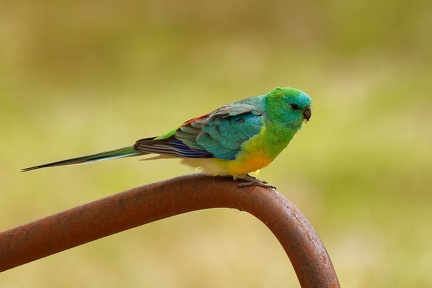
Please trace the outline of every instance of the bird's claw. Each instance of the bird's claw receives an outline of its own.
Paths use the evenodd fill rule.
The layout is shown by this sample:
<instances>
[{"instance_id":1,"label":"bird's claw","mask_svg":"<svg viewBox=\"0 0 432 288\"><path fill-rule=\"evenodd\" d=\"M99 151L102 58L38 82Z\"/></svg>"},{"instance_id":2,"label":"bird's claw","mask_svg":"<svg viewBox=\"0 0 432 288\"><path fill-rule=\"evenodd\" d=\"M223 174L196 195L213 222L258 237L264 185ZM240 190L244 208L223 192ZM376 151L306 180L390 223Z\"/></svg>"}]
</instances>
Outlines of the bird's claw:
<instances>
[{"instance_id":1,"label":"bird's claw","mask_svg":"<svg viewBox=\"0 0 432 288\"><path fill-rule=\"evenodd\" d=\"M269 189L276 189L276 187L269 184L265 181L260 180L247 174L247 175L240 177L238 177L239 179L244 180L247 182L242 182L238 184L238 188L241 188L251 186L257 186Z\"/></svg>"}]
</instances>

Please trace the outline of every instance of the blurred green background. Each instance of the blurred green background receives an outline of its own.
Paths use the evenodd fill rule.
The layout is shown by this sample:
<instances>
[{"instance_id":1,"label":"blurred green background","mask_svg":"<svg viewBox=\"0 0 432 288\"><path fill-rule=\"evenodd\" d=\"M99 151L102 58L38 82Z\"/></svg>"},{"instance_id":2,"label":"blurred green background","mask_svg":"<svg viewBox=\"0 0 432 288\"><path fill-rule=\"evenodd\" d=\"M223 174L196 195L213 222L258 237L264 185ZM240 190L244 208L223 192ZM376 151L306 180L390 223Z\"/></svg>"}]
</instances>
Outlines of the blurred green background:
<instances>
[{"instance_id":1,"label":"blurred green background","mask_svg":"<svg viewBox=\"0 0 432 288\"><path fill-rule=\"evenodd\" d=\"M0 229L5 230L132 187L193 172L174 160L144 162L129 159L21 173L21 168L56 160L131 145L136 139L158 135L191 118L238 99L266 93L276 86L298 87L312 96L314 103L312 120L298 133L290 145L260 176L274 185L302 210L317 230L327 248L343 287L432 287L432 179L432 115L432 2L427 0L400 1L197 1L137 0L115 1L24 1L0 1L0 146ZM150 224L75 248L0 274L0 287L297 287L298 283L290 263L279 243L265 226L248 214L235 210L216 209L186 214Z\"/></svg>"}]
</instances>

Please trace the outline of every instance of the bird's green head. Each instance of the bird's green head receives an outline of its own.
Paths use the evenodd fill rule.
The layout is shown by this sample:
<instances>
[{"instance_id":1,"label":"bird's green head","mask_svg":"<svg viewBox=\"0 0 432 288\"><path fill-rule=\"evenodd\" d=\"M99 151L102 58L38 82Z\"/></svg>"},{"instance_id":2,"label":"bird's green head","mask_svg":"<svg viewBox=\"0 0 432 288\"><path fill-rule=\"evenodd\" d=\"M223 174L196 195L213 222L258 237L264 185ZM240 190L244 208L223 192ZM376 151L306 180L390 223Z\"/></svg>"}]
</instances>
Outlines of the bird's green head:
<instances>
[{"instance_id":1,"label":"bird's green head","mask_svg":"<svg viewBox=\"0 0 432 288\"><path fill-rule=\"evenodd\" d=\"M311 118L312 110L311 108L312 102L311 98L305 93L297 89L286 87L277 87L267 95L267 108L269 113L269 117L274 118L284 122L288 126L297 129L301 127L303 121L307 121Z\"/></svg>"}]
</instances>

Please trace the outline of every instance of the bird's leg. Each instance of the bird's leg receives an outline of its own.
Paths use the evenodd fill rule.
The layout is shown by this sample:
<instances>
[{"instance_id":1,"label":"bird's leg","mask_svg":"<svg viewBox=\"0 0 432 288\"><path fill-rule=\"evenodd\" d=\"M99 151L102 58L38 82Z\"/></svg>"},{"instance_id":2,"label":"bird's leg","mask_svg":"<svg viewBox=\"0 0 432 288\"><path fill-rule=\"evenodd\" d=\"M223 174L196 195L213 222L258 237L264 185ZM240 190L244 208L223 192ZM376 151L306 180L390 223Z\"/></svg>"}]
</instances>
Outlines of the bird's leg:
<instances>
[{"instance_id":1,"label":"bird's leg","mask_svg":"<svg viewBox=\"0 0 432 288\"><path fill-rule=\"evenodd\" d=\"M270 189L274 189L277 188L271 185L267 184L267 182L263 181L260 180L247 174L243 176L238 176L237 179L245 180L247 182L242 182L238 184L238 188L246 187L251 186L257 186L266 188Z\"/></svg>"}]
</instances>

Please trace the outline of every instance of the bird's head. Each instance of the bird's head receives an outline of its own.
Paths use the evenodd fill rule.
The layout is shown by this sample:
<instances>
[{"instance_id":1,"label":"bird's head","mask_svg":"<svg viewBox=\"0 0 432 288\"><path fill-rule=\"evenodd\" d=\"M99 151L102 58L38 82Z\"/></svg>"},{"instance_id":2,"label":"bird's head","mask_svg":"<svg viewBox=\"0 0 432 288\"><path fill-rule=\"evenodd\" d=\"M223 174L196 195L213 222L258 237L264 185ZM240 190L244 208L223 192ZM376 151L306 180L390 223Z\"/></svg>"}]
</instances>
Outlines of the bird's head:
<instances>
[{"instance_id":1,"label":"bird's head","mask_svg":"<svg viewBox=\"0 0 432 288\"><path fill-rule=\"evenodd\" d=\"M303 121L307 122L310 120L312 113L312 107L311 109L312 102L311 98L305 93L297 89L285 87L279 87L272 91L269 95L269 107L275 115L279 115L287 125L293 128L300 128Z\"/></svg>"}]
</instances>

